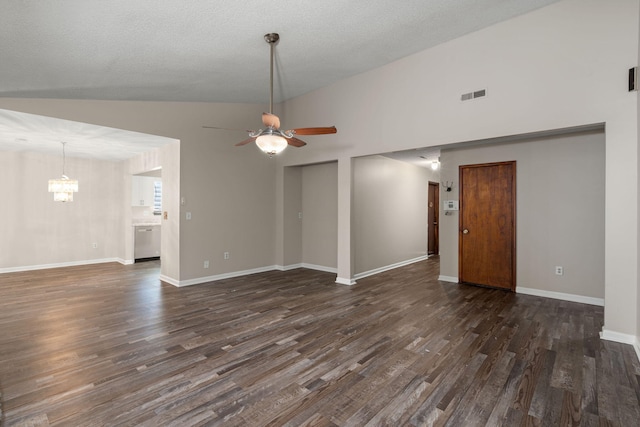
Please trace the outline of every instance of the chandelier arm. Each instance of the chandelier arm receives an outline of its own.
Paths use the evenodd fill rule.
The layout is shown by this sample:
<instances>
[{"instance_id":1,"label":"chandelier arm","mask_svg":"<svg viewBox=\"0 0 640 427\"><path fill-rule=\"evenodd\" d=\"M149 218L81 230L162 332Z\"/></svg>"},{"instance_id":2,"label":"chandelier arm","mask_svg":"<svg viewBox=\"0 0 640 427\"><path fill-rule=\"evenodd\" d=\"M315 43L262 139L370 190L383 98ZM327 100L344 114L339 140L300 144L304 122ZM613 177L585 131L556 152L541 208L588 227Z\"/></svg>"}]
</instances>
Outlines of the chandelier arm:
<instances>
[{"instance_id":1,"label":"chandelier arm","mask_svg":"<svg viewBox=\"0 0 640 427\"><path fill-rule=\"evenodd\" d=\"M249 137L255 138L261 135L265 132L263 129L260 129L256 131L250 131L249 133Z\"/></svg>"},{"instance_id":2,"label":"chandelier arm","mask_svg":"<svg viewBox=\"0 0 640 427\"><path fill-rule=\"evenodd\" d=\"M65 148L66 142L62 142L63 154L62 171L62 175L63 177L66 176L65 173L65 167L66 159Z\"/></svg>"}]
</instances>

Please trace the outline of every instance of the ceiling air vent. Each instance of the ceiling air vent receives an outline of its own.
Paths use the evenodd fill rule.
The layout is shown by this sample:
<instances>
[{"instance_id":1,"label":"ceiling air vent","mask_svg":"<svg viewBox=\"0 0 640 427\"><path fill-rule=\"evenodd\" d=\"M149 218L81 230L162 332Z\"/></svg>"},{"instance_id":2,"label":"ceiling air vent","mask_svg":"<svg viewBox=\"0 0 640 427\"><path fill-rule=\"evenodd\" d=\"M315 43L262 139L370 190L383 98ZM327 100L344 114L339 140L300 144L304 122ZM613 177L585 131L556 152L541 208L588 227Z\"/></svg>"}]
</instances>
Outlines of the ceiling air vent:
<instances>
[{"instance_id":1,"label":"ceiling air vent","mask_svg":"<svg viewBox=\"0 0 640 427\"><path fill-rule=\"evenodd\" d=\"M476 91L467 93L461 95L461 100L464 101L477 98L486 96L486 89Z\"/></svg>"}]
</instances>

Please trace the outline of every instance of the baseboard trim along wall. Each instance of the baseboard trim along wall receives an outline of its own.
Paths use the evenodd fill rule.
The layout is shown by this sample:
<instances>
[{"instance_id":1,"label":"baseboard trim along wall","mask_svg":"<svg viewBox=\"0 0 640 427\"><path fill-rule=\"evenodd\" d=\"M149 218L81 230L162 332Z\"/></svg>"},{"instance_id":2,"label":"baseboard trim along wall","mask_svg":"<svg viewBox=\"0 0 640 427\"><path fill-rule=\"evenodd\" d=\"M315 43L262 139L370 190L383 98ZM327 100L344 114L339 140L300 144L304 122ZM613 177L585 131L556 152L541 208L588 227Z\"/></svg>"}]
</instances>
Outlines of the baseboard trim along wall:
<instances>
[{"instance_id":1,"label":"baseboard trim along wall","mask_svg":"<svg viewBox=\"0 0 640 427\"><path fill-rule=\"evenodd\" d=\"M521 287L516 287L516 293L524 294L529 295L538 296L567 301L587 304L599 306L604 306L604 299L600 298L589 297L571 294L543 290Z\"/></svg>"},{"instance_id":2,"label":"baseboard trim along wall","mask_svg":"<svg viewBox=\"0 0 640 427\"><path fill-rule=\"evenodd\" d=\"M407 260L374 269L360 273L355 274L353 280L358 280L370 276L391 270L421 261L425 260L429 257L426 255Z\"/></svg>"},{"instance_id":3,"label":"baseboard trim along wall","mask_svg":"<svg viewBox=\"0 0 640 427\"><path fill-rule=\"evenodd\" d=\"M276 270L275 266L267 266L264 267L246 270L220 274L216 275L197 278L185 280L177 281L174 280L170 281L165 280L166 282L178 287L190 286L225 279L238 277L253 274L266 272Z\"/></svg>"},{"instance_id":4,"label":"baseboard trim along wall","mask_svg":"<svg viewBox=\"0 0 640 427\"><path fill-rule=\"evenodd\" d=\"M355 279L350 279L346 278L336 277L335 283L338 284L350 286L357 284Z\"/></svg>"},{"instance_id":5,"label":"baseboard trim along wall","mask_svg":"<svg viewBox=\"0 0 640 427\"><path fill-rule=\"evenodd\" d=\"M438 278L439 281L442 281L454 283L458 283L459 281L458 277L440 275Z\"/></svg>"},{"instance_id":6,"label":"baseboard trim along wall","mask_svg":"<svg viewBox=\"0 0 640 427\"><path fill-rule=\"evenodd\" d=\"M0 268L0 274L5 273L21 272L37 270L57 268L65 267L80 266L85 265L106 263L115 262L123 263L121 259L117 258L106 258L102 259L99 259L76 261L60 263L55 263L39 265L35 265L16 267Z\"/></svg>"},{"instance_id":7,"label":"baseboard trim along wall","mask_svg":"<svg viewBox=\"0 0 640 427\"><path fill-rule=\"evenodd\" d=\"M604 340L616 342L624 344L629 344L633 346L639 361L640 359L640 340L638 337L628 334L619 333L614 331L603 329L600 333L600 339Z\"/></svg>"}]
</instances>

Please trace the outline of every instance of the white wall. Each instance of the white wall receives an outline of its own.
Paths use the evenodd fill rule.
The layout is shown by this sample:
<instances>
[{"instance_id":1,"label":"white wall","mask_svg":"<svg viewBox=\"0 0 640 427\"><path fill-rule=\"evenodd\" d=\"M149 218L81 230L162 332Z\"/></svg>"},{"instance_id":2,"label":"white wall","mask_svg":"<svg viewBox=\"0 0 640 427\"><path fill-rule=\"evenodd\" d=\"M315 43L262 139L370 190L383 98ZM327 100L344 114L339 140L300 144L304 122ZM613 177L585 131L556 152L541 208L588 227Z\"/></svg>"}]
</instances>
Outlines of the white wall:
<instances>
[{"instance_id":1,"label":"white wall","mask_svg":"<svg viewBox=\"0 0 640 427\"><path fill-rule=\"evenodd\" d=\"M427 201L429 180L439 181L432 170L416 166L403 162L380 156L369 156L355 159L353 177L353 216L355 263L354 267L356 275L422 257L427 257Z\"/></svg>"},{"instance_id":2,"label":"white wall","mask_svg":"<svg viewBox=\"0 0 640 427\"><path fill-rule=\"evenodd\" d=\"M302 263L332 271L337 268L337 200L337 174L338 170L336 162L305 166L301 168L302 196Z\"/></svg>"},{"instance_id":3,"label":"white wall","mask_svg":"<svg viewBox=\"0 0 640 427\"><path fill-rule=\"evenodd\" d=\"M457 200L459 196L459 166L504 161L516 161L517 216L516 221L517 288L526 288L598 299L604 299L605 191L605 140L603 131L583 133L445 150L441 151L442 179L456 183L448 198ZM446 217L441 211L440 220L441 276L458 277L458 257L459 217L458 212ZM555 275L554 266L564 266L564 276Z\"/></svg>"},{"instance_id":4,"label":"white wall","mask_svg":"<svg viewBox=\"0 0 640 427\"><path fill-rule=\"evenodd\" d=\"M171 225L170 244L179 249L179 255L170 260L164 257L163 262L177 263L166 279L175 284L189 284L221 274L275 265L275 190L276 178L275 159L268 159L254 146L234 147L234 143L245 138L244 132L222 131L203 129L202 125L218 125L241 129L261 125L260 119L264 106L243 104L182 103L0 98L0 108L43 115L173 138L179 140L179 176L167 176L163 168L163 180L168 182L164 189L174 192L170 185L179 186L178 197L167 208L171 224L163 223L163 246L165 246L165 232ZM229 260L222 259L225 251L232 253ZM186 211L192 212L192 220L186 221ZM210 260L210 269L204 269L204 260ZM131 174L147 170L145 165ZM180 204L180 197L185 197L185 205Z\"/></svg>"},{"instance_id":5,"label":"white wall","mask_svg":"<svg viewBox=\"0 0 640 427\"><path fill-rule=\"evenodd\" d=\"M39 268L51 265L109 260L113 261L121 256L122 231L124 222L121 214L124 165L120 162L100 161L66 157L65 174L79 181L79 191L75 193L73 202L54 202L52 193L48 192L48 179L61 177L62 172L62 149L59 156L28 152L0 152L0 181L14 184L4 187L0 220L0 270L11 271L22 269ZM97 243L97 248L93 248L93 243Z\"/></svg>"}]
</instances>

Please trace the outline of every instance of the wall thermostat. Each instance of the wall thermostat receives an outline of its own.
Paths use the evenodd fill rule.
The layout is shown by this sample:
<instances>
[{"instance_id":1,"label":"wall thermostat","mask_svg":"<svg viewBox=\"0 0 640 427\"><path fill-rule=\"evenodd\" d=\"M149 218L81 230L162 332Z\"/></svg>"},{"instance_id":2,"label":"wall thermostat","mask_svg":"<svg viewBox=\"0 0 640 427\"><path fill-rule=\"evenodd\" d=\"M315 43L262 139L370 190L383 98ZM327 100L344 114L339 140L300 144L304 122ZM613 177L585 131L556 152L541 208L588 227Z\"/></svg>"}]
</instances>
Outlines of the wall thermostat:
<instances>
[{"instance_id":1,"label":"wall thermostat","mask_svg":"<svg viewBox=\"0 0 640 427\"><path fill-rule=\"evenodd\" d=\"M444 210L447 211L455 211L459 210L459 207L458 200L448 200L444 201Z\"/></svg>"}]
</instances>

